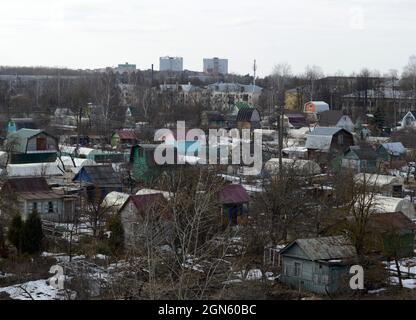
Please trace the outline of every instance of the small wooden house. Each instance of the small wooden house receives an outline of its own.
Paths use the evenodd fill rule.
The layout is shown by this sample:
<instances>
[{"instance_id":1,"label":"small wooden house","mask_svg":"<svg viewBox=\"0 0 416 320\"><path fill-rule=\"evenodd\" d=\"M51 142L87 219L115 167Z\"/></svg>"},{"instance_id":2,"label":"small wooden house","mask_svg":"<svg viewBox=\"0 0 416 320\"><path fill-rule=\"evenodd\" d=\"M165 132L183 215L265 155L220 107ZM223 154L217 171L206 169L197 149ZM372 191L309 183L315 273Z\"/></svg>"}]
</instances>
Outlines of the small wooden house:
<instances>
[{"instance_id":1,"label":"small wooden house","mask_svg":"<svg viewBox=\"0 0 416 320\"><path fill-rule=\"evenodd\" d=\"M97 203L101 203L104 199L109 193L114 191L118 192L122 192L122 184L119 178L114 170L111 165L87 165L82 167L80 171L77 173L73 179L73 182L78 182L83 187L86 192L88 199Z\"/></svg>"},{"instance_id":2,"label":"small wooden house","mask_svg":"<svg viewBox=\"0 0 416 320\"><path fill-rule=\"evenodd\" d=\"M114 133L111 139L111 146L115 148L122 148L127 147L129 148L134 145L137 144L138 140L136 136L135 131L134 129L122 129L124 130L119 130Z\"/></svg>"},{"instance_id":3,"label":"small wooden house","mask_svg":"<svg viewBox=\"0 0 416 320\"><path fill-rule=\"evenodd\" d=\"M355 175L354 180L356 183L367 186L367 189L380 194L387 197L403 198L404 178L400 177L386 175L363 173L359 174Z\"/></svg>"},{"instance_id":4,"label":"small wooden house","mask_svg":"<svg viewBox=\"0 0 416 320\"><path fill-rule=\"evenodd\" d=\"M246 215L245 213L248 209L248 205L250 201L250 196L241 184L231 184L224 187L218 194L218 200L222 207L222 215L225 219L226 223L230 226L235 226L241 224L245 219Z\"/></svg>"},{"instance_id":5,"label":"small wooden house","mask_svg":"<svg viewBox=\"0 0 416 320\"><path fill-rule=\"evenodd\" d=\"M314 160L324 160L328 161L337 156L344 153L350 147L355 145L353 136L350 132L346 130L341 128L329 127L317 127L307 136L306 147L308 149L309 159Z\"/></svg>"},{"instance_id":6,"label":"small wooden house","mask_svg":"<svg viewBox=\"0 0 416 320\"><path fill-rule=\"evenodd\" d=\"M201 124L203 128L213 129L217 129L224 128L226 125L226 121L224 115L222 114L218 111L203 111L201 115Z\"/></svg>"},{"instance_id":7,"label":"small wooden house","mask_svg":"<svg viewBox=\"0 0 416 320\"><path fill-rule=\"evenodd\" d=\"M352 169L356 172L363 173L374 173L378 171L380 165L380 161L377 153L372 147L368 146L351 146L344 154L341 160L341 167L343 168Z\"/></svg>"},{"instance_id":8,"label":"small wooden house","mask_svg":"<svg viewBox=\"0 0 416 320\"><path fill-rule=\"evenodd\" d=\"M343 276L348 275L349 267L356 256L355 248L351 245L347 239L343 237L325 237L327 238L299 239L293 242L283 249L280 253L282 268L282 273L280 280L294 289L310 291L320 294L335 293L343 289Z\"/></svg>"},{"instance_id":9,"label":"small wooden house","mask_svg":"<svg viewBox=\"0 0 416 320\"><path fill-rule=\"evenodd\" d=\"M416 225L410 219L400 212L393 213L380 213L372 215L369 219L368 224L368 231L370 239L369 241L375 245L375 249L380 251L383 257L388 259L401 258L409 258L414 256L414 245Z\"/></svg>"},{"instance_id":10,"label":"small wooden house","mask_svg":"<svg viewBox=\"0 0 416 320\"><path fill-rule=\"evenodd\" d=\"M5 150L10 153L10 163L15 164L38 163L54 162L57 158L58 144L58 139L55 137L42 130L24 128L8 135L5 142Z\"/></svg>"},{"instance_id":11,"label":"small wooden house","mask_svg":"<svg viewBox=\"0 0 416 320\"><path fill-rule=\"evenodd\" d=\"M156 162L155 158L155 154L156 148L160 146L159 144L141 144L132 147L130 154L130 164L132 176L136 181L150 181L158 176L169 168L169 169L174 170L177 165L166 164L160 165ZM178 152L176 147L169 145L164 145L165 150L171 149L174 155L175 163L178 156Z\"/></svg>"},{"instance_id":12,"label":"small wooden house","mask_svg":"<svg viewBox=\"0 0 416 320\"><path fill-rule=\"evenodd\" d=\"M51 189L44 177L29 177L25 178L8 178L3 186L1 190L2 197L7 198L10 205L16 205L18 210L21 214L24 221L32 211L37 211L43 221L44 220L59 222L63 222L70 221L74 216L77 197L72 195L67 195Z\"/></svg>"},{"instance_id":13,"label":"small wooden house","mask_svg":"<svg viewBox=\"0 0 416 320\"><path fill-rule=\"evenodd\" d=\"M163 195L163 194L159 193L157 194L135 195L130 196L119 211L124 231L125 243L127 247L135 246L138 242L148 239L152 239L153 243L161 245L163 244L172 237L172 217L170 209L168 207L168 202Z\"/></svg>"},{"instance_id":14,"label":"small wooden house","mask_svg":"<svg viewBox=\"0 0 416 320\"><path fill-rule=\"evenodd\" d=\"M393 142L389 143L384 143L380 145L377 149L377 153L380 158L385 161L403 160L405 157L406 153L406 149L401 142Z\"/></svg>"},{"instance_id":15,"label":"small wooden house","mask_svg":"<svg viewBox=\"0 0 416 320\"><path fill-rule=\"evenodd\" d=\"M241 109L240 109L237 115L236 124L237 122L237 127L239 130L246 129L255 130L253 129L258 129L262 126L260 125L261 119L260 113L257 109L253 108L243 108Z\"/></svg>"}]
</instances>

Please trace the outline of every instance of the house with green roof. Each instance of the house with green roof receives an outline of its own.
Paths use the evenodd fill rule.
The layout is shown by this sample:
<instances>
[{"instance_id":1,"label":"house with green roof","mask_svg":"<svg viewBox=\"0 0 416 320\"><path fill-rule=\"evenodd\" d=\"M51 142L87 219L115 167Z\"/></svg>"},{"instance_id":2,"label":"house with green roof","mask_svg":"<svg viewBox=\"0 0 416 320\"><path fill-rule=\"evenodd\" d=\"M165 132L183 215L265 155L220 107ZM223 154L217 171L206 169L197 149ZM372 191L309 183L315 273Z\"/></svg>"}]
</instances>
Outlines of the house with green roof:
<instances>
[{"instance_id":1,"label":"house with green roof","mask_svg":"<svg viewBox=\"0 0 416 320\"><path fill-rule=\"evenodd\" d=\"M36 129L30 129L24 128L15 132L9 133L5 141L4 149L10 154L10 163L13 164L38 163L53 162L57 160L58 146L58 139L55 137L42 130Z\"/></svg>"}]
</instances>

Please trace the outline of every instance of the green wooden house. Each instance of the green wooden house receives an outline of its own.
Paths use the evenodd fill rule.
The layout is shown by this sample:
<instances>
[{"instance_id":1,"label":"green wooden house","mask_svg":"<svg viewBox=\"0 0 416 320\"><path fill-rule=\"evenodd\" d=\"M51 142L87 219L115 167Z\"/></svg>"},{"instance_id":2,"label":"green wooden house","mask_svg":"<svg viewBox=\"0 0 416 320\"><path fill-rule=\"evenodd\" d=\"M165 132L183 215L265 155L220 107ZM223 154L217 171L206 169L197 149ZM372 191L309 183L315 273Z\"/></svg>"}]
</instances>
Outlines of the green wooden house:
<instances>
[{"instance_id":1,"label":"green wooden house","mask_svg":"<svg viewBox=\"0 0 416 320\"><path fill-rule=\"evenodd\" d=\"M344 154L341 161L341 167L344 168L352 169L357 172L362 173L373 173L377 172L381 162L379 157L377 153L374 149L369 146L351 146Z\"/></svg>"},{"instance_id":2,"label":"green wooden house","mask_svg":"<svg viewBox=\"0 0 416 320\"><path fill-rule=\"evenodd\" d=\"M57 158L58 146L58 139L55 137L42 130L24 128L12 133L8 134L7 139L6 137L4 148L10 155L10 163L14 164L37 163L55 162Z\"/></svg>"},{"instance_id":3,"label":"green wooden house","mask_svg":"<svg viewBox=\"0 0 416 320\"><path fill-rule=\"evenodd\" d=\"M154 157L156 148L160 145L157 144L139 144L141 145L136 145L131 148L130 159L130 164L132 176L136 181L147 182L151 181L157 177L169 167L174 167L176 166L162 165L158 165L156 162ZM171 147L174 149L175 159L177 155L176 148L172 146L164 146L167 148Z\"/></svg>"}]
</instances>

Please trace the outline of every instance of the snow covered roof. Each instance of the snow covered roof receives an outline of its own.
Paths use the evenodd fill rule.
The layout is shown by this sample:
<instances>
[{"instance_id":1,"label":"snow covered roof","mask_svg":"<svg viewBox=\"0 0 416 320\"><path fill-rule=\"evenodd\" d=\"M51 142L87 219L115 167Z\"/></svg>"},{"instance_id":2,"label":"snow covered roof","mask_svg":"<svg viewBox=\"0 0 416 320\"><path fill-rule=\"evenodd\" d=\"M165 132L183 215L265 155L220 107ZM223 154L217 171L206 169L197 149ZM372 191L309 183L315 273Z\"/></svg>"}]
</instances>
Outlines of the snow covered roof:
<instances>
[{"instance_id":1,"label":"snow covered roof","mask_svg":"<svg viewBox=\"0 0 416 320\"><path fill-rule=\"evenodd\" d=\"M406 153L406 149L401 142L392 142L390 143L383 143L382 145L387 152L391 155L395 156L399 156L405 153Z\"/></svg>"},{"instance_id":2,"label":"snow covered roof","mask_svg":"<svg viewBox=\"0 0 416 320\"><path fill-rule=\"evenodd\" d=\"M109 192L111 193L107 194L102 203L102 207L109 209L114 209L114 211L118 211L124 204L126 202L130 195L126 193L116 192Z\"/></svg>"},{"instance_id":3,"label":"snow covered roof","mask_svg":"<svg viewBox=\"0 0 416 320\"><path fill-rule=\"evenodd\" d=\"M305 139L308 133L309 134L311 130L309 127L301 127L303 128L295 129L289 129L288 132L288 136L294 138L301 139Z\"/></svg>"},{"instance_id":4,"label":"snow covered roof","mask_svg":"<svg viewBox=\"0 0 416 320\"><path fill-rule=\"evenodd\" d=\"M173 196L173 194L169 192L152 189L141 189L135 194L138 195L142 195L157 194L161 194L165 197L164 198L168 200L172 198Z\"/></svg>"},{"instance_id":5,"label":"snow covered roof","mask_svg":"<svg viewBox=\"0 0 416 320\"><path fill-rule=\"evenodd\" d=\"M405 199L389 197L378 195L374 195L373 200L374 205L373 208L374 213L386 213L401 212L405 215L412 220L416 219L416 214L414 206L409 200Z\"/></svg>"},{"instance_id":6,"label":"snow covered roof","mask_svg":"<svg viewBox=\"0 0 416 320\"><path fill-rule=\"evenodd\" d=\"M95 154L98 154L102 151L95 149L83 147L79 147L81 148L78 148L78 155L87 157L88 156ZM62 153L73 154L71 155L75 154L76 148L77 147L65 145L60 145L60 150Z\"/></svg>"},{"instance_id":7,"label":"snow covered roof","mask_svg":"<svg viewBox=\"0 0 416 320\"><path fill-rule=\"evenodd\" d=\"M329 152L331 145L333 137L332 135L308 135L305 147L308 149L317 150L319 150L323 152Z\"/></svg>"},{"instance_id":8,"label":"snow covered roof","mask_svg":"<svg viewBox=\"0 0 416 320\"><path fill-rule=\"evenodd\" d=\"M9 164L7 167L7 172L9 176L14 177L42 176L61 176L64 174L64 170L61 167L56 161L51 163L40 163L18 164Z\"/></svg>"},{"instance_id":9,"label":"snow covered roof","mask_svg":"<svg viewBox=\"0 0 416 320\"><path fill-rule=\"evenodd\" d=\"M282 164L285 169L293 169L299 173L307 175L311 174L314 175L321 173L321 169L319 165L315 162L310 160L290 159L282 159ZM266 170L273 174L279 173L279 159L273 158L266 162L265 167Z\"/></svg>"},{"instance_id":10,"label":"snow covered roof","mask_svg":"<svg viewBox=\"0 0 416 320\"><path fill-rule=\"evenodd\" d=\"M81 158L72 158L69 156L62 156L60 157L66 168L66 169L71 168L69 169L75 173L76 173L85 165L92 165L96 164L95 161L87 159ZM59 159L56 161L60 161ZM74 164L75 162L75 166Z\"/></svg>"},{"instance_id":11,"label":"snow covered roof","mask_svg":"<svg viewBox=\"0 0 416 320\"><path fill-rule=\"evenodd\" d=\"M370 185L371 186L381 187L397 185L403 185L405 180L401 177L382 175L372 174L360 173L356 175L355 174L354 180L358 183L366 183Z\"/></svg>"},{"instance_id":12,"label":"snow covered roof","mask_svg":"<svg viewBox=\"0 0 416 320\"><path fill-rule=\"evenodd\" d=\"M321 136L331 136L331 137L337 133L342 130L342 128L336 127L316 127L310 134L310 135Z\"/></svg>"}]
</instances>

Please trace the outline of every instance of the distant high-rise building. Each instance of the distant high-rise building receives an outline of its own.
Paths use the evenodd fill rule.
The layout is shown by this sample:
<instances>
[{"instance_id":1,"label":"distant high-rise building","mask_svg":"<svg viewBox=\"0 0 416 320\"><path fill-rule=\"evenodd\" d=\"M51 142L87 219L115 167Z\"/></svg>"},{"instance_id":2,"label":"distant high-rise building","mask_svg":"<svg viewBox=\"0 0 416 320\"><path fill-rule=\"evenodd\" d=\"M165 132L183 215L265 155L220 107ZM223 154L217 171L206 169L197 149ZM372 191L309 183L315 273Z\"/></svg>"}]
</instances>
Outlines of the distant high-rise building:
<instances>
[{"instance_id":1,"label":"distant high-rise building","mask_svg":"<svg viewBox=\"0 0 416 320\"><path fill-rule=\"evenodd\" d=\"M216 57L212 58L209 58L203 59L203 70L205 73L217 75L215 74L228 74L228 59L220 59Z\"/></svg>"},{"instance_id":2,"label":"distant high-rise building","mask_svg":"<svg viewBox=\"0 0 416 320\"><path fill-rule=\"evenodd\" d=\"M136 70L136 65L134 64L130 64L127 62L124 64L119 64L117 68L116 67L116 72L123 73L127 72L128 73L137 71Z\"/></svg>"},{"instance_id":3,"label":"distant high-rise building","mask_svg":"<svg viewBox=\"0 0 416 320\"><path fill-rule=\"evenodd\" d=\"M172 57L166 56L168 57L160 57L160 71L167 71L182 72L183 70L183 58L181 57Z\"/></svg>"}]
</instances>

